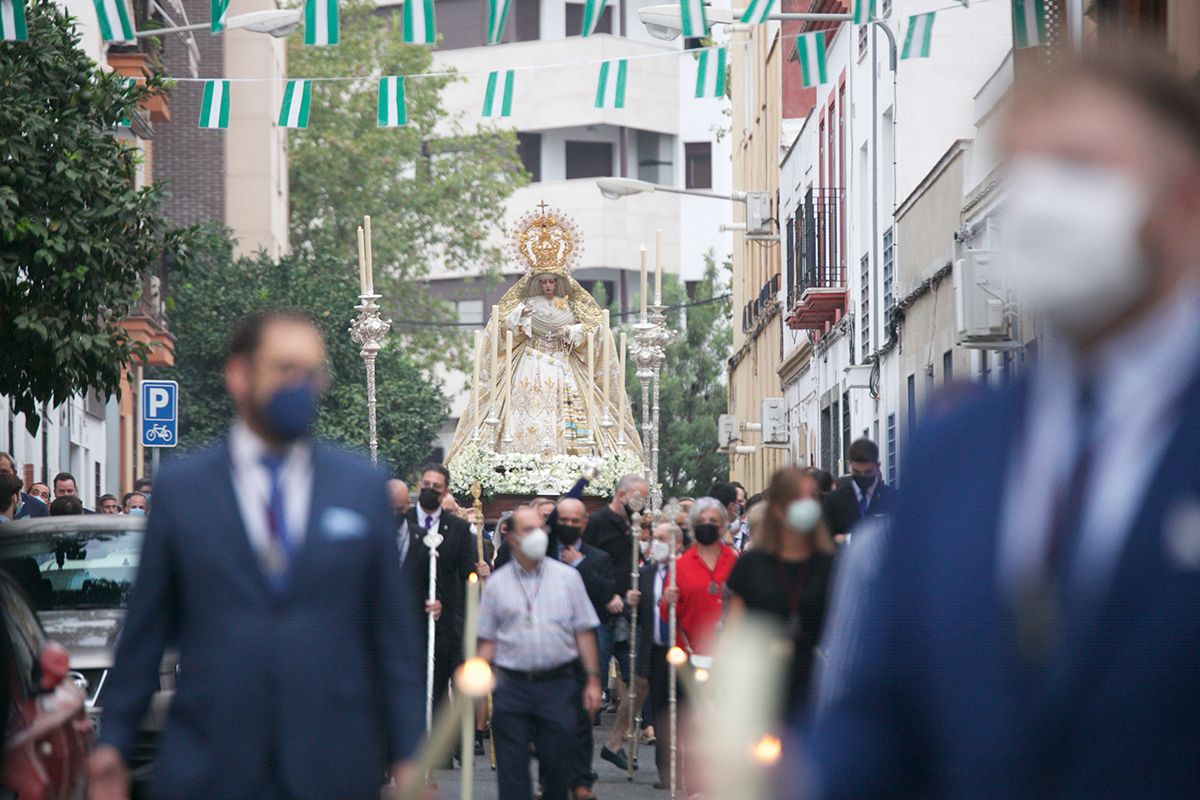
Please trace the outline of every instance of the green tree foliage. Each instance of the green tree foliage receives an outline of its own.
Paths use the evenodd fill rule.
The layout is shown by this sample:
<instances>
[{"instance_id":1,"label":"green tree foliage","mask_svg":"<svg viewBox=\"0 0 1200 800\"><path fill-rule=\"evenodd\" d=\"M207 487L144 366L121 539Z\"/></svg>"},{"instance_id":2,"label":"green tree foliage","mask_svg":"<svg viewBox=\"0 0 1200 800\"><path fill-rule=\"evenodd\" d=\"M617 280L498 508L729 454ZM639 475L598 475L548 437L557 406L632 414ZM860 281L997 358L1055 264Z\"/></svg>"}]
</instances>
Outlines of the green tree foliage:
<instances>
[{"instance_id":1,"label":"green tree foliage","mask_svg":"<svg viewBox=\"0 0 1200 800\"><path fill-rule=\"evenodd\" d=\"M441 93L453 79L452 75L406 80L407 126L396 128L377 127L377 80L315 82L311 128L290 133L291 239L300 250L338 255L353 275L356 249L356 229L365 213L372 217L376 289L396 320L407 323L397 333L425 349L461 346L465 339L433 326L420 327L410 323L450 318L445 305L433 302L423 282L435 262L453 269L469 267L491 270L502 264L501 254L488 244L488 236L502 225L505 199L527 180L516 154L516 136L509 130L468 131L442 108ZM341 42L336 47L304 47L300 35L289 39L289 72L308 77L415 75L434 71L429 47L402 44L399 13L381 16L372 3L355 0L341 3Z\"/></svg>"},{"instance_id":2,"label":"green tree foliage","mask_svg":"<svg viewBox=\"0 0 1200 800\"><path fill-rule=\"evenodd\" d=\"M84 390L115 391L128 364L147 355L144 347L129 338L118 324L139 298L142 275L166 249L183 256L184 234L170 229L156 187L135 188L133 179L138 153L112 136L115 123L130 116L140 99L163 88L159 75L132 87L116 74L101 72L77 45L79 36L62 8L49 0L33 0L26 5L29 41L0 43L0 235L0 319L4 319L3 346L0 350L0 395L8 395L13 411L25 413L31 433L38 428L37 407L42 403L57 404Z\"/></svg>"},{"instance_id":3,"label":"green tree foliage","mask_svg":"<svg viewBox=\"0 0 1200 800\"><path fill-rule=\"evenodd\" d=\"M725 363L733 345L728 280L721 277L729 270L719 271L711 250L706 257L706 271L690 300L675 276L663 276L664 306L689 306L667 311L668 326L680 335L668 346L661 377L659 465L664 498L703 495L715 481L728 480L728 457L717 449L717 417L727 410L726 372ZM635 421L641 421L641 388L632 359L627 363L627 392L633 406Z\"/></svg>"},{"instance_id":4,"label":"green tree foliage","mask_svg":"<svg viewBox=\"0 0 1200 800\"><path fill-rule=\"evenodd\" d=\"M321 327L327 343L331 386L320 407L317 434L361 451L367 448L367 421L364 365L348 333L358 292L357 277L337 258L300 253L274 262L263 253L235 260L228 232L210 228L205 245L196 249L190 268L172 289L175 308L170 325L177 340L176 367L154 369L154 377L178 380L180 387L180 445L184 449L209 443L225 433L234 412L222 386L222 369L232 322L251 311L271 307L284 307L309 313ZM411 360L392 335L377 359L377 395L380 459L404 472L428 456L433 438L447 415L446 401L437 384Z\"/></svg>"}]
</instances>

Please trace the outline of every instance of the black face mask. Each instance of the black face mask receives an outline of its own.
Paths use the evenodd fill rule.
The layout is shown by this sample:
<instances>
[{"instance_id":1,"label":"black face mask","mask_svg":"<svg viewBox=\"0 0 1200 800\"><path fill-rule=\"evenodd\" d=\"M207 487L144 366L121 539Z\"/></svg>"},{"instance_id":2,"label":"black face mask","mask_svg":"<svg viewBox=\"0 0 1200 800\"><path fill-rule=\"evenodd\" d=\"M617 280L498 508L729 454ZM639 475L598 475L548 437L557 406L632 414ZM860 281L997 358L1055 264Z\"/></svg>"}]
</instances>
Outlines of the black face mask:
<instances>
[{"instance_id":1,"label":"black face mask","mask_svg":"<svg viewBox=\"0 0 1200 800\"><path fill-rule=\"evenodd\" d=\"M693 532L697 542L702 545L710 545L716 542L719 536L719 530L718 526L714 524L705 523L703 524L697 524L694 528Z\"/></svg>"},{"instance_id":2,"label":"black face mask","mask_svg":"<svg viewBox=\"0 0 1200 800\"><path fill-rule=\"evenodd\" d=\"M875 482L877 476L873 473L869 474L855 474L851 477L861 491L867 491Z\"/></svg>"},{"instance_id":3,"label":"black face mask","mask_svg":"<svg viewBox=\"0 0 1200 800\"><path fill-rule=\"evenodd\" d=\"M554 523L555 534L559 542L565 546L573 546L578 544L583 532L581 527L569 526Z\"/></svg>"},{"instance_id":4,"label":"black face mask","mask_svg":"<svg viewBox=\"0 0 1200 800\"><path fill-rule=\"evenodd\" d=\"M429 487L424 487L420 489L418 502L422 508L431 511L437 509L441 500L441 493L436 489Z\"/></svg>"}]
</instances>

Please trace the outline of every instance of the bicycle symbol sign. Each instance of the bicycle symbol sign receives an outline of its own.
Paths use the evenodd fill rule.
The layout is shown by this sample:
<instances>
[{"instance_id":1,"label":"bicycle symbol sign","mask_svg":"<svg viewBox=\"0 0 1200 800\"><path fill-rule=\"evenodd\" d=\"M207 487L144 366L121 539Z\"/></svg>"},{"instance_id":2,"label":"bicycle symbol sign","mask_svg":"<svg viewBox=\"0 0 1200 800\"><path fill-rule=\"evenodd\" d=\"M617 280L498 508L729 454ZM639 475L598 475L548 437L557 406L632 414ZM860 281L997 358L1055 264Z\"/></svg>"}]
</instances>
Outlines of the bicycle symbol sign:
<instances>
[{"instance_id":1,"label":"bicycle symbol sign","mask_svg":"<svg viewBox=\"0 0 1200 800\"><path fill-rule=\"evenodd\" d=\"M177 443L178 405L178 384L174 381L146 380L141 382L140 393L141 442L144 447L174 447Z\"/></svg>"}]
</instances>

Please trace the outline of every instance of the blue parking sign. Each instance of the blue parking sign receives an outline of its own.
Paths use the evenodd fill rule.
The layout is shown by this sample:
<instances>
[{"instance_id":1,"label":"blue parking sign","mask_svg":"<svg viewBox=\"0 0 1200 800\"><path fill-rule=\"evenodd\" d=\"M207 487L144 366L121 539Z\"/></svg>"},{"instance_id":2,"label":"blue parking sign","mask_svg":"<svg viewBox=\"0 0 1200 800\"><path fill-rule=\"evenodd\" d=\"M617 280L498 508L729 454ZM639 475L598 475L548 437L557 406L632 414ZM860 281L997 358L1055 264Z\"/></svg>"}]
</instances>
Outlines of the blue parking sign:
<instances>
[{"instance_id":1,"label":"blue parking sign","mask_svg":"<svg viewBox=\"0 0 1200 800\"><path fill-rule=\"evenodd\" d=\"M145 447L174 447L177 443L178 406L178 386L176 381L162 380L145 380L141 382L140 392L141 444Z\"/></svg>"}]
</instances>

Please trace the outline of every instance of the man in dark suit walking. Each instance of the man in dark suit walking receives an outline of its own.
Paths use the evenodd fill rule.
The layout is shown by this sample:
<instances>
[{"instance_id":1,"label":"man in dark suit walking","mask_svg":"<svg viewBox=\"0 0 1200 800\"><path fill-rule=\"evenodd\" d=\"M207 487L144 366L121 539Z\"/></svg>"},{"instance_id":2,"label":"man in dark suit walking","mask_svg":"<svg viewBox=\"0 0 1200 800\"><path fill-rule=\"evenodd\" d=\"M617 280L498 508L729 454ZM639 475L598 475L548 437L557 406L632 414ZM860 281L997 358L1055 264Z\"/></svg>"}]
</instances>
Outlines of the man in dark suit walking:
<instances>
[{"instance_id":1,"label":"man in dark suit walking","mask_svg":"<svg viewBox=\"0 0 1200 800\"><path fill-rule=\"evenodd\" d=\"M408 513L407 527L412 537L406 562L416 558L413 569L423 569L424 580L428 581L429 551L423 539L429 531L437 531L443 538L438 548L437 571L437 600L441 604L435 634L434 688L435 708L439 708L447 698L449 686L455 669L463 662L462 642L465 619L465 595L468 576L481 567L475 562L477 552L468 522L442 509L442 500L448 491L450 472L443 464L428 464L421 468L418 502ZM427 602L427 582L419 588Z\"/></svg>"},{"instance_id":2,"label":"man in dark suit walking","mask_svg":"<svg viewBox=\"0 0 1200 800\"><path fill-rule=\"evenodd\" d=\"M611 557L606 552L583 541L583 532L588 518L584 502L575 498L564 498L558 502L553 517L554 533L552 537L559 545L559 560L574 567L582 579L589 599L602 626L608 623L611 615L607 607L615 592L615 579ZM592 770L594 716L578 704L578 738L570 783L573 800L594 800ZM580 688L581 693L587 676L580 674Z\"/></svg>"},{"instance_id":3,"label":"man in dark suit walking","mask_svg":"<svg viewBox=\"0 0 1200 800\"><path fill-rule=\"evenodd\" d=\"M207 450L167 463L155 479L155 501L145 534L138 575L112 671L106 683L99 745L90 758L90 795L98 800L128 797L127 763L151 695L158 689L161 657L167 644L178 646L182 668L163 735L152 788L155 796L169 798L278 799L377 798L387 769L398 783L416 777L407 762L421 737L421 675L415 615L393 600L403 591L394 526L382 475L362 459L313 441L309 432L325 382L325 348L319 331L307 317L285 312L263 312L241 321L233 335L225 368L225 383L238 414L227 440Z\"/></svg>"},{"instance_id":4,"label":"man in dark suit walking","mask_svg":"<svg viewBox=\"0 0 1200 800\"><path fill-rule=\"evenodd\" d=\"M1054 73L1017 85L1001 140L1007 144L1004 233L1017 299L1054 333L1025 377L928 419L907 448L905 487L890 528L868 520L842 566L826 639L809 757L816 793L797 787L786 796L834 798L1171 798L1200 796L1200 584L1200 166L1200 90L1179 65L1123 49L1115 42L1078 65L1055 62Z\"/></svg>"},{"instance_id":5,"label":"man in dark suit walking","mask_svg":"<svg viewBox=\"0 0 1200 800\"><path fill-rule=\"evenodd\" d=\"M848 456L851 472L849 480L825 497L824 502L826 515L833 535L841 541L862 518L886 515L891 512L895 498L895 491L884 483L880 466L878 446L871 440L863 438L855 441L850 446Z\"/></svg>"}]
</instances>

